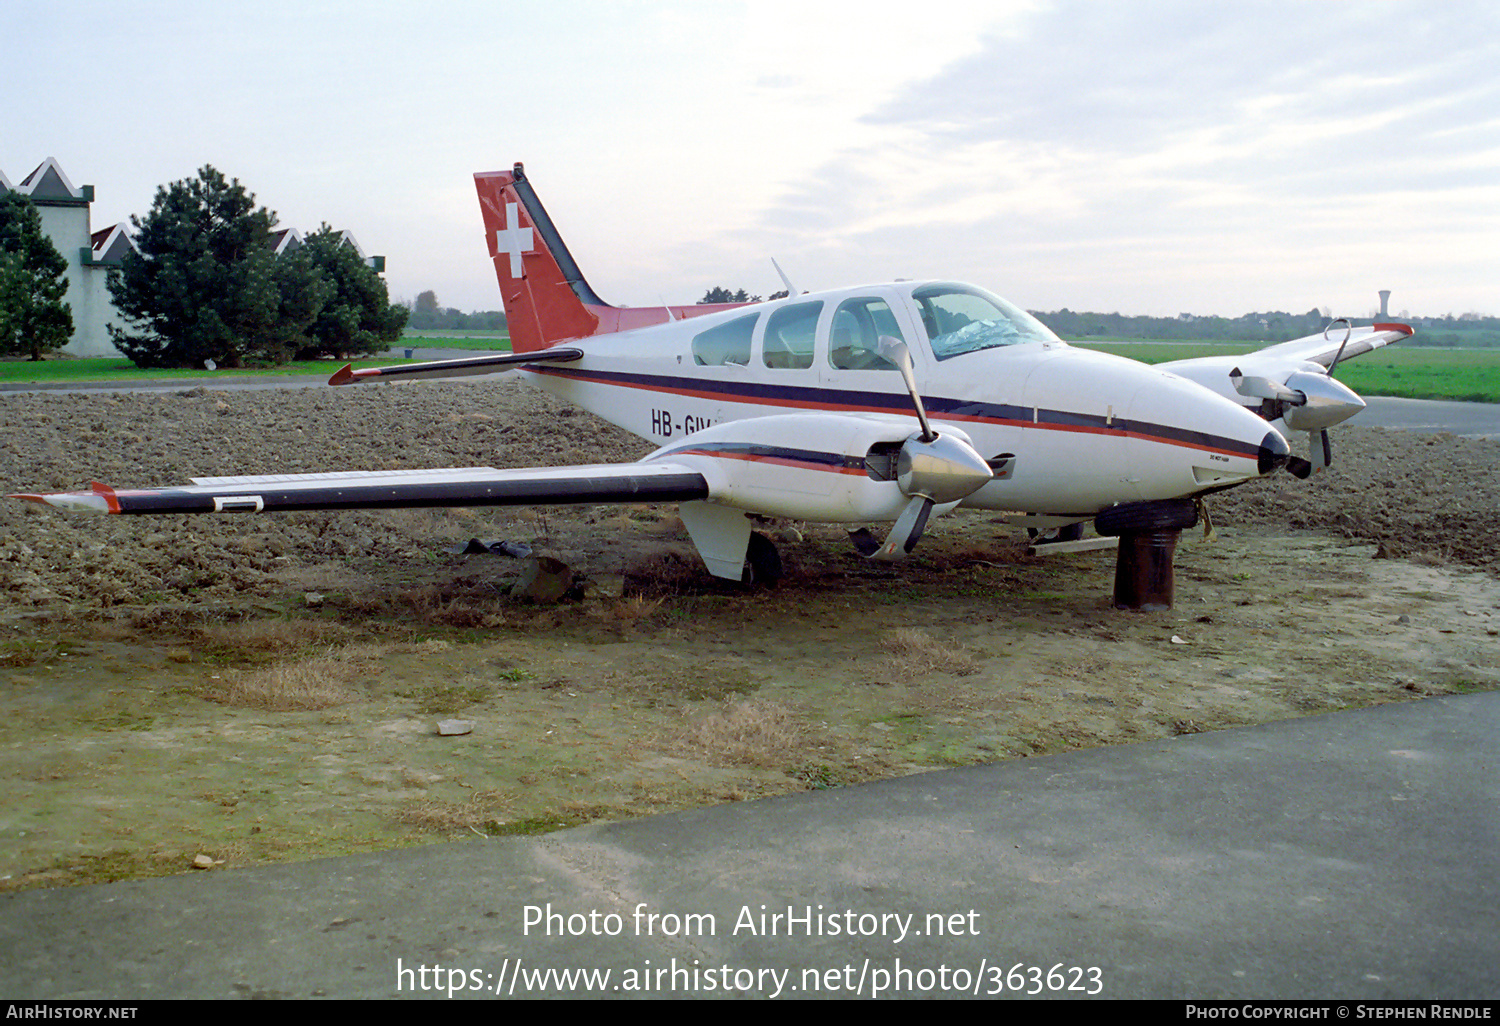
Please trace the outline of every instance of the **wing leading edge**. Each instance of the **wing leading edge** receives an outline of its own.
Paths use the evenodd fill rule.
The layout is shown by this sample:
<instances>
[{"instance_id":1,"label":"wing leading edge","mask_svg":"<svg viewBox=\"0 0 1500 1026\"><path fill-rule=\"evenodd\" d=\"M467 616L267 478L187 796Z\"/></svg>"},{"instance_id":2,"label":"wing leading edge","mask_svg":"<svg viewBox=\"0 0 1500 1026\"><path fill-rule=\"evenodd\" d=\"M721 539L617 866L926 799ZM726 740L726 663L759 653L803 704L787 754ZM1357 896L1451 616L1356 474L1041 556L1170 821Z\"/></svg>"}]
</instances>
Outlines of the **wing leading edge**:
<instances>
[{"instance_id":1,"label":"wing leading edge","mask_svg":"<svg viewBox=\"0 0 1500 1026\"><path fill-rule=\"evenodd\" d=\"M702 474L684 465L664 462L500 470L489 467L198 478L188 487L118 490L96 482L90 491L17 495L13 497L67 509L122 514L289 511L382 508L679 502L707 498L710 489Z\"/></svg>"}]
</instances>

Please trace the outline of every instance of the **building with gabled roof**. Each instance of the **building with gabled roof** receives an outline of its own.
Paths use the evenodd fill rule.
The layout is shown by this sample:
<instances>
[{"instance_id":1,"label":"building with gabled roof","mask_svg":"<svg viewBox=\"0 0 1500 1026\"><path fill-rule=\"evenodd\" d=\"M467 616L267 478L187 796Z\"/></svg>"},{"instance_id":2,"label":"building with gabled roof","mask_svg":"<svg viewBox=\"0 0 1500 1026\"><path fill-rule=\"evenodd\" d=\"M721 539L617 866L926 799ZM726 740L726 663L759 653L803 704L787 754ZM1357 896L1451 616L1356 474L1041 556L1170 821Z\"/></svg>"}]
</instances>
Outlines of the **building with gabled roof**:
<instances>
[{"instance_id":1,"label":"building with gabled roof","mask_svg":"<svg viewBox=\"0 0 1500 1026\"><path fill-rule=\"evenodd\" d=\"M294 228L285 228L274 231L271 237L274 253L278 256L291 252L300 247L302 243L301 234Z\"/></svg>"},{"instance_id":2,"label":"building with gabled roof","mask_svg":"<svg viewBox=\"0 0 1500 1026\"><path fill-rule=\"evenodd\" d=\"M95 197L92 184L75 188L56 160L50 157L15 185L0 170L0 191L15 191L30 197L39 210L43 230L69 264L66 274L69 285L64 301L70 305L75 329L71 341L62 349L66 354L83 357L121 357L107 330L111 322L121 327L127 326L117 312L107 288L108 270L121 264L127 253L138 250L125 223L97 230L90 228L90 207ZM293 251L304 243L298 230L286 227L273 233L272 244L277 255ZM353 247L363 261L380 274L385 270L385 256L367 256L352 234L342 230L336 233L343 242Z\"/></svg>"},{"instance_id":3,"label":"building with gabled roof","mask_svg":"<svg viewBox=\"0 0 1500 1026\"><path fill-rule=\"evenodd\" d=\"M112 357L121 355L109 339L108 324L118 318L106 285L108 269L118 265L134 246L124 223L94 232L90 225L90 207L94 199L94 186L75 187L55 159L50 157L15 185L0 171L0 189L28 196L38 209L43 230L66 261L68 288L63 300L70 306L75 332L63 351L75 356Z\"/></svg>"}]
</instances>

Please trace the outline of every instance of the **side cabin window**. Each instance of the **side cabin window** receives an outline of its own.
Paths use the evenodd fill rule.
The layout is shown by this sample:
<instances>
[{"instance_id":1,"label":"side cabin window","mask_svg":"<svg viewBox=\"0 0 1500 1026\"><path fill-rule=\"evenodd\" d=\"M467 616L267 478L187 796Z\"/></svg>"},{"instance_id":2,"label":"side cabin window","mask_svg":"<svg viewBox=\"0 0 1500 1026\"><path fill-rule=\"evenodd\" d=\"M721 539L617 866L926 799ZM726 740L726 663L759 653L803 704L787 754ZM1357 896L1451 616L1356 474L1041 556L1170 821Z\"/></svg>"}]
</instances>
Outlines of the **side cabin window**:
<instances>
[{"instance_id":1,"label":"side cabin window","mask_svg":"<svg viewBox=\"0 0 1500 1026\"><path fill-rule=\"evenodd\" d=\"M704 366L729 364L747 366L750 362L752 334L759 314L750 314L715 326L697 334L692 341L692 350L695 364Z\"/></svg>"},{"instance_id":2,"label":"side cabin window","mask_svg":"<svg viewBox=\"0 0 1500 1026\"><path fill-rule=\"evenodd\" d=\"M896 366L879 354L879 340L882 335L906 341L887 302L877 297L863 297L848 300L841 304L834 314L830 332L829 362L833 368L849 370L895 370Z\"/></svg>"},{"instance_id":3,"label":"side cabin window","mask_svg":"<svg viewBox=\"0 0 1500 1026\"><path fill-rule=\"evenodd\" d=\"M925 286L915 290L912 294L936 359L942 360L985 349L1031 342L1058 342L1057 336L1029 314L1005 300L973 287L943 284Z\"/></svg>"},{"instance_id":4,"label":"side cabin window","mask_svg":"<svg viewBox=\"0 0 1500 1026\"><path fill-rule=\"evenodd\" d=\"M823 305L821 300L782 307L768 317L763 344L763 360L766 367L804 369L812 367L817 325Z\"/></svg>"}]
</instances>

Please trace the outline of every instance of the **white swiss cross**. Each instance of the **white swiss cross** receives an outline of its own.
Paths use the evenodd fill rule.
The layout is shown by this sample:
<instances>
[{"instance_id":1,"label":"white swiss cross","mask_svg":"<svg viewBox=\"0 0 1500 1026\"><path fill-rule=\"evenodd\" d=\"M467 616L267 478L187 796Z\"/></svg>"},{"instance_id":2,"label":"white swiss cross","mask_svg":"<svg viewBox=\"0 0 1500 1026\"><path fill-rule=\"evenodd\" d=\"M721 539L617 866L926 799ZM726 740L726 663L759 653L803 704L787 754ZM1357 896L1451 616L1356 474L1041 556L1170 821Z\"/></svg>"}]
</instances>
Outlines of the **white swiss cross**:
<instances>
[{"instance_id":1,"label":"white swiss cross","mask_svg":"<svg viewBox=\"0 0 1500 1026\"><path fill-rule=\"evenodd\" d=\"M523 228L519 227L518 203L506 203L506 219L511 227L503 227L496 232L496 255L508 254L510 258L510 276L518 279L523 276L523 268L522 255L534 251L534 231L531 227Z\"/></svg>"}]
</instances>

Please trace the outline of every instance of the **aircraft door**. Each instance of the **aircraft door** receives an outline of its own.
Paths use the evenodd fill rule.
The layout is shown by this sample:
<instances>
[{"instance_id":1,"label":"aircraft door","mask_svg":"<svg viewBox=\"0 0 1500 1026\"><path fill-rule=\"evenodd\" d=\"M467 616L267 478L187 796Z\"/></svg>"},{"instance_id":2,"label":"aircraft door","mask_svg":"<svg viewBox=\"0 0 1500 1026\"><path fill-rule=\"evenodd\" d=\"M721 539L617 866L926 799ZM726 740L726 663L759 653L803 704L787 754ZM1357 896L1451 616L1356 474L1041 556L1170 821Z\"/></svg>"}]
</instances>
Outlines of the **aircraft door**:
<instances>
[{"instance_id":1,"label":"aircraft door","mask_svg":"<svg viewBox=\"0 0 1500 1026\"><path fill-rule=\"evenodd\" d=\"M905 305L892 303L888 297L879 293L850 297L839 304L827 324L827 341L819 371L821 383L833 387L861 391L906 394L896 366L879 354L879 339L885 335L907 342L915 365L919 386L925 377L926 355L912 342L918 336L909 322ZM903 412L908 403L901 403Z\"/></svg>"}]
</instances>

